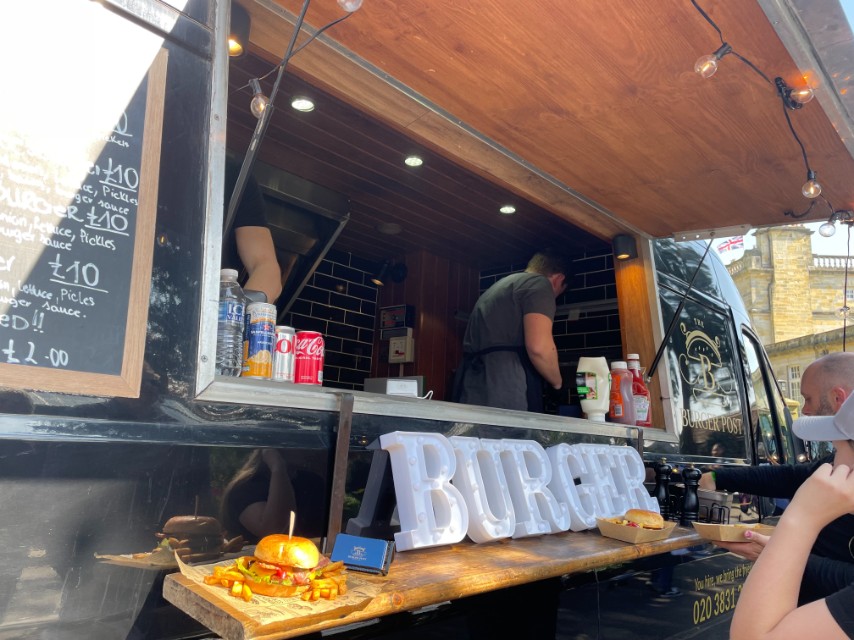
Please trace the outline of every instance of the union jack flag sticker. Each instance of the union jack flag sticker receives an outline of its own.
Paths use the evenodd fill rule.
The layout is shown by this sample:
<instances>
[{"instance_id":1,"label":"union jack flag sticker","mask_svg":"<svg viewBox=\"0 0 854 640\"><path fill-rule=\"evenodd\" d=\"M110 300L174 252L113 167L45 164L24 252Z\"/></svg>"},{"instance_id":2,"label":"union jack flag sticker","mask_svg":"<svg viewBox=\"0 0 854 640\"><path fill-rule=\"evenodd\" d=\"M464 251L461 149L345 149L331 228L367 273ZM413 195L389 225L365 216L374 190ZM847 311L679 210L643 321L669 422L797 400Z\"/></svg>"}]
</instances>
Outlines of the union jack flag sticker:
<instances>
[{"instance_id":1,"label":"union jack flag sticker","mask_svg":"<svg viewBox=\"0 0 854 640\"><path fill-rule=\"evenodd\" d=\"M723 253L727 251L738 249L744 249L744 240L743 236L735 236L721 242L717 247L718 253Z\"/></svg>"}]
</instances>

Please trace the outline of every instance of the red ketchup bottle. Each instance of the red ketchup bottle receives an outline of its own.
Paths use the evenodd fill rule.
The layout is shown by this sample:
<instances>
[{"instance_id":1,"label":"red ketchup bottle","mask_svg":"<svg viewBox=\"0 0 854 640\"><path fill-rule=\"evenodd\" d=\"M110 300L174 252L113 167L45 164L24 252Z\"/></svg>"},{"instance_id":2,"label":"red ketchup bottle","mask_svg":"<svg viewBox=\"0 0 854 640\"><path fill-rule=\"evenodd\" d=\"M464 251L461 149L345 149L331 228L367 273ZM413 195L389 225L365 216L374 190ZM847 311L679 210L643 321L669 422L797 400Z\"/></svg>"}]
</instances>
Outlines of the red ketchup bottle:
<instances>
[{"instance_id":1,"label":"red ketchup bottle","mask_svg":"<svg viewBox=\"0 0 854 640\"><path fill-rule=\"evenodd\" d=\"M628 371L626 361L612 361L611 366L611 387L609 413L612 422L635 426L636 419L632 393L632 374Z\"/></svg>"},{"instance_id":2,"label":"red ketchup bottle","mask_svg":"<svg viewBox=\"0 0 854 640\"><path fill-rule=\"evenodd\" d=\"M632 375L632 394L636 417L636 426L647 427L651 427L650 393L643 379L642 372L640 367L638 354L627 354L628 368Z\"/></svg>"}]
</instances>

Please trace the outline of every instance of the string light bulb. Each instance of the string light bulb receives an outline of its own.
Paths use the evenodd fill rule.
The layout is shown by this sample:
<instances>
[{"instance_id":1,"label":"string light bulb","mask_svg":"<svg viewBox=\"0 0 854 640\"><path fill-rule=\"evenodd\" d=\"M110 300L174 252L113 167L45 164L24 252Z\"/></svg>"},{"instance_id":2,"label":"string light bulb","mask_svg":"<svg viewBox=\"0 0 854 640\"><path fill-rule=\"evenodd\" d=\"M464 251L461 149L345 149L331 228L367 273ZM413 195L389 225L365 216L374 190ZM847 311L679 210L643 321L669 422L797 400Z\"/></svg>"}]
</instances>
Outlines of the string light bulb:
<instances>
[{"instance_id":1,"label":"string light bulb","mask_svg":"<svg viewBox=\"0 0 854 640\"><path fill-rule=\"evenodd\" d=\"M812 100L814 96L814 92L812 88L806 85L796 89L789 87L782 78L778 77L774 81L780 96L785 106L791 110L796 110L801 108L807 103Z\"/></svg>"},{"instance_id":2,"label":"string light bulb","mask_svg":"<svg viewBox=\"0 0 854 640\"><path fill-rule=\"evenodd\" d=\"M854 211L848 210L837 210L832 212L828 220L819 227L819 234L824 237L832 237L836 232L836 221L849 226L854 225Z\"/></svg>"},{"instance_id":3,"label":"string light bulb","mask_svg":"<svg viewBox=\"0 0 854 640\"><path fill-rule=\"evenodd\" d=\"M351 13L359 9L362 4L362 0L337 0L337 4L345 11Z\"/></svg>"},{"instance_id":4,"label":"string light bulb","mask_svg":"<svg viewBox=\"0 0 854 640\"><path fill-rule=\"evenodd\" d=\"M807 175L807 180L802 187L802 193L804 197L812 199L817 197L821 194L822 188L816 179L816 173L810 169Z\"/></svg>"},{"instance_id":5,"label":"string light bulb","mask_svg":"<svg viewBox=\"0 0 854 640\"><path fill-rule=\"evenodd\" d=\"M819 228L819 234L823 237L829 238L836 234L836 227L834 223L829 221L822 224Z\"/></svg>"},{"instance_id":6,"label":"string light bulb","mask_svg":"<svg viewBox=\"0 0 854 640\"><path fill-rule=\"evenodd\" d=\"M803 105L811 101L814 97L814 92L812 88L808 86L805 86L799 89L791 89L789 95L790 99L796 103Z\"/></svg>"},{"instance_id":7,"label":"string light bulb","mask_svg":"<svg viewBox=\"0 0 854 640\"><path fill-rule=\"evenodd\" d=\"M249 81L250 88L253 93L253 97L250 104L250 109L252 113L256 118L260 119L262 114L269 104L269 99L262 91L259 80L254 78Z\"/></svg>"},{"instance_id":8,"label":"string light bulb","mask_svg":"<svg viewBox=\"0 0 854 640\"><path fill-rule=\"evenodd\" d=\"M694 68L695 72L705 79L712 77L716 72L718 68L718 61L724 56L732 52L732 47L727 43L723 43L714 53L702 56L696 61Z\"/></svg>"}]
</instances>

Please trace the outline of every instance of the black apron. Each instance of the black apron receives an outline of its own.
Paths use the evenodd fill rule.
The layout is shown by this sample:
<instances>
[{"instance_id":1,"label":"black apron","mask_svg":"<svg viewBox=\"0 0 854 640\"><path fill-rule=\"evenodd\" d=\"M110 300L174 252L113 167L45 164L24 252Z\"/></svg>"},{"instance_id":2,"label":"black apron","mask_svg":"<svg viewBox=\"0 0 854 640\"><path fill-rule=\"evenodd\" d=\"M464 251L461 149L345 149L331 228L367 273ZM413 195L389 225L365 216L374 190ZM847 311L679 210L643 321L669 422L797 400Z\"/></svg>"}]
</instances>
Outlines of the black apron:
<instances>
[{"instance_id":1,"label":"black apron","mask_svg":"<svg viewBox=\"0 0 854 640\"><path fill-rule=\"evenodd\" d=\"M462 361L458 367L454 377L451 399L454 402L461 402L463 387L463 382L467 373L476 361L480 360L482 356L491 353L505 351L517 353L525 374L527 411L542 413L544 409L543 388L543 379L534 367L524 347L512 346L494 346L475 352L464 353Z\"/></svg>"}]
</instances>

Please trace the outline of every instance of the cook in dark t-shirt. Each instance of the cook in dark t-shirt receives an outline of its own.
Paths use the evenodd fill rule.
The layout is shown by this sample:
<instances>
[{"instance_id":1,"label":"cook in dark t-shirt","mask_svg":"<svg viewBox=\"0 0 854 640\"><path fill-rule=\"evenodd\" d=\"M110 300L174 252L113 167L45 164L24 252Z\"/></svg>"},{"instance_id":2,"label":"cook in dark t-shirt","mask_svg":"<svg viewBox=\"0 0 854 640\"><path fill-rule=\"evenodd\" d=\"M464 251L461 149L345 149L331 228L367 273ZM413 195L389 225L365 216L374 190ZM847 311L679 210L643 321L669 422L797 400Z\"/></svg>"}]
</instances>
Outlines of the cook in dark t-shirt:
<instances>
[{"instance_id":1,"label":"cook in dark t-shirt","mask_svg":"<svg viewBox=\"0 0 854 640\"><path fill-rule=\"evenodd\" d=\"M537 254L529 261L525 272L511 274L498 281L480 296L470 316L463 343L464 358L456 373L452 399L465 403L515 410L543 411L543 380L557 390L562 384L556 348L552 334L552 325L556 308L555 298L565 290L569 263L561 256L548 250Z\"/></svg>"}]
</instances>

